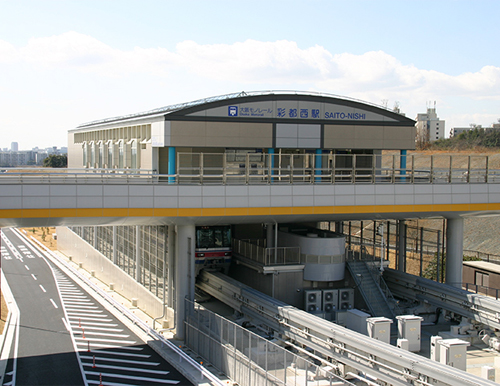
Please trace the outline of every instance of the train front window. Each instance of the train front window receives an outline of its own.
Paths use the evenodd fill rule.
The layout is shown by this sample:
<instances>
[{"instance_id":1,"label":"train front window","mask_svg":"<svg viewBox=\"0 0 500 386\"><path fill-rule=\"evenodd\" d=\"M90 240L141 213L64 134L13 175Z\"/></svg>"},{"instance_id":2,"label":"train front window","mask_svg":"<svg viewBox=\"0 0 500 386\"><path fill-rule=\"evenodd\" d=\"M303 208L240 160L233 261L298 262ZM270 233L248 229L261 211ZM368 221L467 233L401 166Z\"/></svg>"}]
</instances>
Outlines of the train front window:
<instances>
[{"instance_id":1,"label":"train front window","mask_svg":"<svg viewBox=\"0 0 500 386\"><path fill-rule=\"evenodd\" d=\"M200 249L217 248L231 248L231 230L230 226L215 226L213 227L200 227L196 229L196 248Z\"/></svg>"},{"instance_id":2,"label":"train front window","mask_svg":"<svg viewBox=\"0 0 500 386\"><path fill-rule=\"evenodd\" d=\"M214 233L212 228L198 228L197 230L196 245L197 243L196 248L212 248L213 246L213 233Z\"/></svg>"}]
</instances>

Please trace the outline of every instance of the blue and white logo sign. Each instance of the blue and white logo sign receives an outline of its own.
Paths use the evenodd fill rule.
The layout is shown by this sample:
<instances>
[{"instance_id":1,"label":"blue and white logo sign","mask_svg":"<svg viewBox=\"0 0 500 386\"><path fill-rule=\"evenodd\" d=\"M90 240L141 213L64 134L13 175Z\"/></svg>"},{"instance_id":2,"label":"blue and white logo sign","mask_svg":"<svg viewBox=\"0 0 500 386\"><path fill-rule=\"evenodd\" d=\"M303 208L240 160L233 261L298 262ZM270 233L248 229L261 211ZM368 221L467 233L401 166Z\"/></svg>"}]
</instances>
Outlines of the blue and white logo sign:
<instances>
[{"instance_id":1,"label":"blue and white logo sign","mask_svg":"<svg viewBox=\"0 0 500 386\"><path fill-rule=\"evenodd\" d=\"M238 116L238 107L236 106L229 106L228 109L228 115L231 116Z\"/></svg>"}]
</instances>

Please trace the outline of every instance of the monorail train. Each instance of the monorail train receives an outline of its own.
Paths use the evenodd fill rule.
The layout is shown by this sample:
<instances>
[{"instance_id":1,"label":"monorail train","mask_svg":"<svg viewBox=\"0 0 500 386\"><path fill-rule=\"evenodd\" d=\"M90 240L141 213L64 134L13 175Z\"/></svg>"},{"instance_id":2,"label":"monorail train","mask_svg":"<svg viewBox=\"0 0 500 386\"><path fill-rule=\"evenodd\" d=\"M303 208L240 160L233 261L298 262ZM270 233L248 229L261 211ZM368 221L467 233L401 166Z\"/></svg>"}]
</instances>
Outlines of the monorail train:
<instances>
[{"instance_id":1,"label":"monorail train","mask_svg":"<svg viewBox=\"0 0 500 386\"><path fill-rule=\"evenodd\" d=\"M216 269L226 274L228 273L232 255L231 238L231 225L220 225L216 226L196 226L195 271L196 277L202 269L207 268Z\"/></svg>"}]
</instances>

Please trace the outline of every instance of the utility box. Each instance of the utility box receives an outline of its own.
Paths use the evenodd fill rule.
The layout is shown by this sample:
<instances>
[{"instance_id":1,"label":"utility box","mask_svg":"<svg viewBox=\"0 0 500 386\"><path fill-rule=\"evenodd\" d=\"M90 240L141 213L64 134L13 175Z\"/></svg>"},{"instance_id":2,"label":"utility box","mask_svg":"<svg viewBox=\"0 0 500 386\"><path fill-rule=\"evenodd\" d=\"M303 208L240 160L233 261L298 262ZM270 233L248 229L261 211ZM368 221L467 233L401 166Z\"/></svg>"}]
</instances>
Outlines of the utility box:
<instances>
[{"instance_id":1,"label":"utility box","mask_svg":"<svg viewBox=\"0 0 500 386\"><path fill-rule=\"evenodd\" d=\"M304 292L305 300L304 298L305 307L305 311L312 313L321 312L322 310L322 291L320 290L305 290Z\"/></svg>"},{"instance_id":2,"label":"utility box","mask_svg":"<svg viewBox=\"0 0 500 386\"><path fill-rule=\"evenodd\" d=\"M421 323L423 318L418 316L412 315L404 315L400 316L397 316L398 322L398 339L407 339L409 344L408 350L412 352L419 352L421 348Z\"/></svg>"},{"instance_id":3,"label":"utility box","mask_svg":"<svg viewBox=\"0 0 500 386\"><path fill-rule=\"evenodd\" d=\"M351 309L346 312L347 315L346 320L346 327L352 330L367 336L366 323L367 325L367 320L371 315L360 310L356 309Z\"/></svg>"},{"instance_id":4,"label":"utility box","mask_svg":"<svg viewBox=\"0 0 500 386\"><path fill-rule=\"evenodd\" d=\"M444 339L440 336L431 336L430 341L430 359L439 362L440 360L440 342Z\"/></svg>"},{"instance_id":5,"label":"utility box","mask_svg":"<svg viewBox=\"0 0 500 386\"><path fill-rule=\"evenodd\" d=\"M400 338L398 338L397 341L397 347L404 350L408 351L409 347L409 343L408 339Z\"/></svg>"},{"instance_id":6,"label":"utility box","mask_svg":"<svg viewBox=\"0 0 500 386\"><path fill-rule=\"evenodd\" d=\"M467 348L471 343L458 339L445 339L440 341L440 363L442 363L464 371L466 371Z\"/></svg>"},{"instance_id":7,"label":"utility box","mask_svg":"<svg viewBox=\"0 0 500 386\"><path fill-rule=\"evenodd\" d=\"M372 318L366 318L368 335L370 337L384 342L390 344L390 330L393 320L385 317L372 317Z\"/></svg>"},{"instance_id":8,"label":"utility box","mask_svg":"<svg viewBox=\"0 0 500 386\"><path fill-rule=\"evenodd\" d=\"M487 379L491 381L495 382L495 368L490 366L483 366L481 369L481 376L483 379Z\"/></svg>"}]
</instances>

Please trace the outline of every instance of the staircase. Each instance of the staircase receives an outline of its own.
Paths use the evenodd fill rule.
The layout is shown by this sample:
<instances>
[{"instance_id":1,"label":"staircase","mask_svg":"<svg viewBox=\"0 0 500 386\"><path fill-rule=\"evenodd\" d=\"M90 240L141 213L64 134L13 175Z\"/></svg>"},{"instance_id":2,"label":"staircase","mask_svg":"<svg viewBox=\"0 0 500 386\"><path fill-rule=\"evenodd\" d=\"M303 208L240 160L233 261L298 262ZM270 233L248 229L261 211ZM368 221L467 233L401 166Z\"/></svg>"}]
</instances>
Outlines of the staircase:
<instances>
[{"instance_id":1,"label":"staircase","mask_svg":"<svg viewBox=\"0 0 500 386\"><path fill-rule=\"evenodd\" d=\"M370 312L373 317L379 317L383 316L389 318L394 318L395 316L394 312L389 303L386 296L382 290L378 283L378 278L375 277L365 261L359 260L356 261L353 260L347 261L347 265L350 272L356 283L357 287L362 295Z\"/></svg>"}]
</instances>

